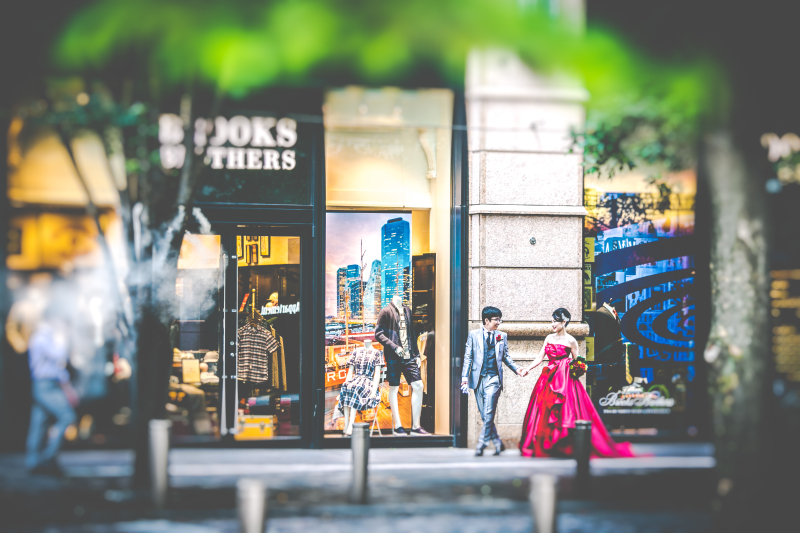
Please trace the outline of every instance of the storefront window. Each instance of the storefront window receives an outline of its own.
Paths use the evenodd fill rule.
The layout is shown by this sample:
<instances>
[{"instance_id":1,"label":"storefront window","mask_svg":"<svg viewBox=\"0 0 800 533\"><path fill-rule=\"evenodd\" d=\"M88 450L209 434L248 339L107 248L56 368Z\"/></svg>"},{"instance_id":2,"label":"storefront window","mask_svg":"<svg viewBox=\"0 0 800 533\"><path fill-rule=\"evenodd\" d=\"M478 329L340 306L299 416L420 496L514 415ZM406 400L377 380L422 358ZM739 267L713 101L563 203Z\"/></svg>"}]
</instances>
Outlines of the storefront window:
<instances>
[{"instance_id":1,"label":"storefront window","mask_svg":"<svg viewBox=\"0 0 800 533\"><path fill-rule=\"evenodd\" d=\"M587 210L584 253L584 306L593 334L587 339L589 367L587 387L605 423L617 434L667 435L672 434L696 436L698 423L697 407L702 388L696 369L695 324L695 201L696 179L692 171L668 176L663 187L652 185L641 176L629 174L604 182L595 176L586 176L584 193Z\"/></svg>"},{"instance_id":2,"label":"storefront window","mask_svg":"<svg viewBox=\"0 0 800 533\"><path fill-rule=\"evenodd\" d=\"M235 235L236 261L225 261L221 250L221 235L187 235L182 244L176 288L179 304L179 318L172 326L174 350L168 409L175 435L218 437L230 430L236 440L254 440L299 436L300 342L300 237L261 235L255 232L249 236ZM229 295L237 301L236 318L235 331L226 335L223 321L225 291L236 291ZM235 420L226 427L223 396L236 401ZM231 273L238 282L234 286L226 285L224 279ZM220 353L229 358L227 371L220 359ZM236 379L225 380L226 374L234 370ZM225 351L225 341L233 347ZM227 394L222 387L229 387Z\"/></svg>"},{"instance_id":3,"label":"storefront window","mask_svg":"<svg viewBox=\"0 0 800 533\"><path fill-rule=\"evenodd\" d=\"M450 159L453 96L449 90L407 90L350 88L328 92L325 103L327 195L326 261L325 436L336 437L349 433L349 422L368 421L375 435L450 434L450 350L448 334L435 335L436 331L449 332L450 303L449 299L451 186Z\"/></svg>"},{"instance_id":4,"label":"storefront window","mask_svg":"<svg viewBox=\"0 0 800 533\"><path fill-rule=\"evenodd\" d=\"M219 368L221 333L220 292L222 280L220 235L186 235L181 246L178 264L179 273L176 284L176 295L178 299L178 320L171 325L171 334L174 348L167 409L168 417L173 421L173 433L177 436L197 436L218 437L220 433L220 383Z\"/></svg>"}]
</instances>

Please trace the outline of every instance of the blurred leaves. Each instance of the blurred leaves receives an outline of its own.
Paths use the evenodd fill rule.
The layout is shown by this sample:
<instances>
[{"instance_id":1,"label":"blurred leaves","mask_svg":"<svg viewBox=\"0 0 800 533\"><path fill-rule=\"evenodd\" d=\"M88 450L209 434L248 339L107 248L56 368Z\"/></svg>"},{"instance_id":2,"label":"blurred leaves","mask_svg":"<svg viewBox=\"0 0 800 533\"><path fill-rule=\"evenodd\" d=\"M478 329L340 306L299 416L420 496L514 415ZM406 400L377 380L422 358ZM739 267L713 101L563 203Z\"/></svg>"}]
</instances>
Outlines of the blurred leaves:
<instances>
[{"instance_id":1,"label":"blurred leaves","mask_svg":"<svg viewBox=\"0 0 800 533\"><path fill-rule=\"evenodd\" d=\"M616 173L636 169L642 171L652 183L660 183L662 172L676 172L693 166L695 157L694 148L699 130L697 121L674 122L666 115L659 114L657 106L640 105L628 115L615 116L599 111L590 113L583 132L573 132L574 145L584 153L584 170L588 173L595 173L602 177L613 178Z\"/></svg>"},{"instance_id":2,"label":"blurred leaves","mask_svg":"<svg viewBox=\"0 0 800 533\"><path fill-rule=\"evenodd\" d=\"M123 58L137 57L151 77L168 86L189 86L197 82L213 87L218 93L236 98L271 85L338 83L407 84L414 72L433 68L451 87L463 86L467 54L473 49L495 47L513 50L539 73L553 74L589 91L587 130L575 135L576 145L585 152L586 170L611 177L620 170L646 164L674 171L692 165L692 148L701 125L723 120L727 104L725 76L713 61L701 57L671 62L653 60L609 30L592 26L583 33L534 6L523 6L515 0L407 0L400 2L361 0L204 0L138 0L134 2L99 0L74 15L54 49L57 65L72 71L98 71Z\"/></svg>"},{"instance_id":3,"label":"blurred leaves","mask_svg":"<svg viewBox=\"0 0 800 533\"><path fill-rule=\"evenodd\" d=\"M523 7L515 0L406 0L402 2L378 2L367 0L212 0L201 2L186 0L139 0L135 2L99 0L76 14L56 44L55 59L60 66L72 70L100 69L132 52L168 85L201 81L235 97L271 85L324 81L344 75L352 81L380 84L401 84L418 68L433 67L456 88L463 84L467 53L475 47L500 47L514 50L538 71L566 75L591 93L590 107L621 111L625 106L649 99L679 123L713 110L721 99L718 69L708 61L668 64L651 60L610 31L591 27L583 34L535 7Z\"/></svg>"}]
</instances>

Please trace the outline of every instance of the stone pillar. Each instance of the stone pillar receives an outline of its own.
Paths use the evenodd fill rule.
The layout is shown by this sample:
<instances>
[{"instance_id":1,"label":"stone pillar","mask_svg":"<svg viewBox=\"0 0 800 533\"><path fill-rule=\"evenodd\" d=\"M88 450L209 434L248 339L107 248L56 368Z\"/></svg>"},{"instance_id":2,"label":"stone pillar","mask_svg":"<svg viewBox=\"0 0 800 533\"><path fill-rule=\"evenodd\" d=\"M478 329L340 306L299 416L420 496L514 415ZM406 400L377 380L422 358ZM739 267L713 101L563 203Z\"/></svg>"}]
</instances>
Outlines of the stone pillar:
<instances>
[{"instance_id":1,"label":"stone pillar","mask_svg":"<svg viewBox=\"0 0 800 533\"><path fill-rule=\"evenodd\" d=\"M541 348L544 337L552 331L550 325L552 311L559 307L567 307L573 318L567 331L578 339L581 354L585 354L585 338L589 327L582 323L582 228L586 211L583 206L583 175L580 155L568 153L571 144L570 129L583 127L586 91L579 87L556 83L533 74L512 52L493 50L472 52L468 60L466 87L469 163L469 328L481 327L481 309L488 304L498 307L503 311L502 330L508 332L510 355L520 366L529 364ZM518 446L522 422L532 390L542 366L524 379L506 372L496 419L499 433L508 449ZM468 445L474 448L481 423L474 397L469 395Z\"/></svg>"}]
</instances>

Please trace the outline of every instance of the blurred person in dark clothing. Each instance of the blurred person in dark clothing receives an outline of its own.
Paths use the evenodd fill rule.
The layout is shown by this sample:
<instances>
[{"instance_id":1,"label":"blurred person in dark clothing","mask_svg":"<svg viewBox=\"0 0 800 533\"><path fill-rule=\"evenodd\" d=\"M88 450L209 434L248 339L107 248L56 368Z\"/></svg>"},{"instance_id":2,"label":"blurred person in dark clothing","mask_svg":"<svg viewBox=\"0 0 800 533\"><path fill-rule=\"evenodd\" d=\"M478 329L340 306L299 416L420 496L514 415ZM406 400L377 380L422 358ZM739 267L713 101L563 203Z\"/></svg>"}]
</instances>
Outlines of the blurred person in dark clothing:
<instances>
[{"instance_id":1,"label":"blurred person in dark clothing","mask_svg":"<svg viewBox=\"0 0 800 533\"><path fill-rule=\"evenodd\" d=\"M69 337L70 333L66 311L51 301L44 314L41 322L31 335L28 346L29 360L32 382L32 398L33 402L26 448L26 466L31 473L60 475L61 471L56 460L67 427L75 422L76 416L74 408L78 405L78 397L71 385L67 365L70 349ZM55 420L52 430L48 431L51 418ZM48 436L46 445L42 448L44 437Z\"/></svg>"}]
</instances>

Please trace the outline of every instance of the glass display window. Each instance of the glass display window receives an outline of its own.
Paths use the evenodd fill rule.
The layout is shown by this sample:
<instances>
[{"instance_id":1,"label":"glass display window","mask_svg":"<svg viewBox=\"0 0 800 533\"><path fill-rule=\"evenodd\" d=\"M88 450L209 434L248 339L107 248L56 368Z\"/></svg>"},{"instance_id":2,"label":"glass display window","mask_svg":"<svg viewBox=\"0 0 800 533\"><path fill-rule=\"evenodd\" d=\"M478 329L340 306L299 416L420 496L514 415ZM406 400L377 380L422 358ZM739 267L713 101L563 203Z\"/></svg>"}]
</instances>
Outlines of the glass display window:
<instances>
[{"instance_id":1,"label":"glass display window","mask_svg":"<svg viewBox=\"0 0 800 533\"><path fill-rule=\"evenodd\" d=\"M179 437L208 437L215 438L220 436L220 383L219 364L221 348L221 309L220 294L222 283L221 239L219 235L201 235L191 234L185 236L179 253L176 292L178 306L177 319L171 325L170 331L173 347L173 359L168 392L167 415L173 424L173 434Z\"/></svg>"},{"instance_id":2,"label":"glass display window","mask_svg":"<svg viewBox=\"0 0 800 533\"><path fill-rule=\"evenodd\" d=\"M324 378L325 390L324 433L329 439L349 435L353 422L369 422L373 434L390 436L451 434L450 384L450 282L451 160L453 93L447 90L409 90L350 87L327 92L324 105L326 170L325 339Z\"/></svg>"},{"instance_id":3,"label":"glass display window","mask_svg":"<svg viewBox=\"0 0 800 533\"><path fill-rule=\"evenodd\" d=\"M174 349L167 410L175 436L218 438L230 433L235 440L257 440L300 436L300 383L301 305L300 236L264 235L261 229L247 235L186 235L178 260L179 274L176 284L178 315L171 328ZM222 246L222 240L233 243L227 258Z\"/></svg>"}]
</instances>

